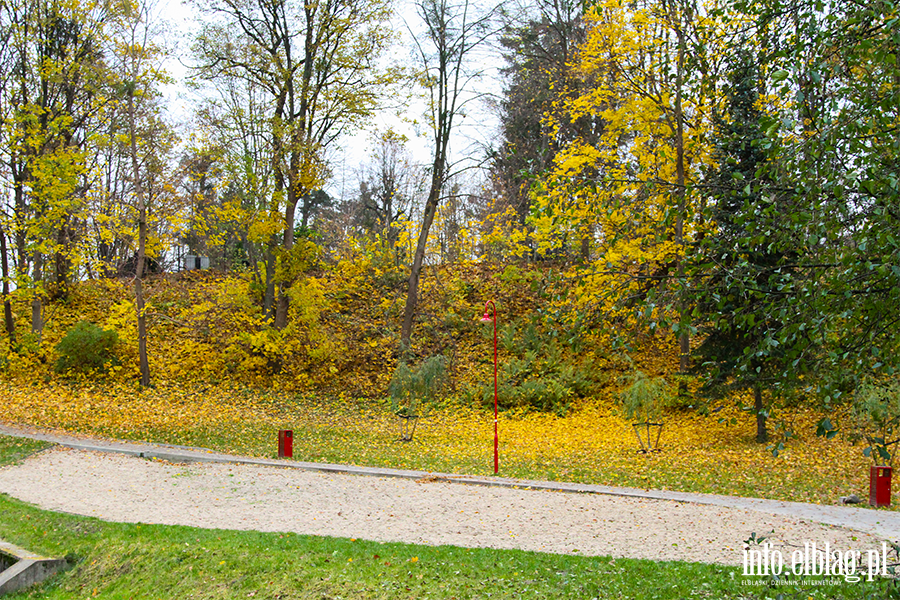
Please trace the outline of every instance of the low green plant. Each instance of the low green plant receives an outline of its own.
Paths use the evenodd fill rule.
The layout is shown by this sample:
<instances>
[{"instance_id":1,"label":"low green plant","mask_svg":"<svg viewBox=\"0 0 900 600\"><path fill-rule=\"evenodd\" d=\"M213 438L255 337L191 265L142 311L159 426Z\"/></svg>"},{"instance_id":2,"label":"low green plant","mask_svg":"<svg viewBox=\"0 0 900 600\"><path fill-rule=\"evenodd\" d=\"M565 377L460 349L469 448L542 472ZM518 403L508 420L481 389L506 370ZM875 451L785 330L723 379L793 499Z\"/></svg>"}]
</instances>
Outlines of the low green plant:
<instances>
[{"instance_id":1,"label":"low green plant","mask_svg":"<svg viewBox=\"0 0 900 600\"><path fill-rule=\"evenodd\" d=\"M629 383L620 394L620 401L627 419L640 423L648 423L660 420L666 407L672 402L672 393L670 387L663 377L650 377L636 369L627 379Z\"/></svg>"},{"instance_id":2,"label":"low green plant","mask_svg":"<svg viewBox=\"0 0 900 600\"><path fill-rule=\"evenodd\" d=\"M58 373L76 372L85 374L105 371L108 367L117 363L115 349L118 342L118 334L114 331L104 329L88 321L79 321L73 328L69 330L55 348L58 358L55 368Z\"/></svg>"},{"instance_id":3,"label":"low green plant","mask_svg":"<svg viewBox=\"0 0 900 600\"><path fill-rule=\"evenodd\" d=\"M598 385L596 370L589 361L578 360L559 343L557 337L542 331L533 323L528 323L520 328L513 322L498 330L498 344L506 355L513 355L503 361L498 376L498 403L501 408L538 410L563 416L569 412L574 401L591 395ZM470 394L485 404L493 404L493 381L471 389Z\"/></svg>"},{"instance_id":4,"label":"low green plant","mask_svg":"<svg viewBox=\"0 0 900 600\"><path fill-rule=\"evenodd\" d=\"M869 446L864 450L864 454L874 460L875 464L891 465L893 457L893 448L900 443L900 380L878 381L868 381L859 386L854 396L853 413L861 436L868 442Z\"/></svg>"},{"instance_id":5,"label":"low green plant","mask_svg":"<svg viewBox=\"0 0 900 600\"><path fill-rule=\"evenodd\" d=\"M0 466L16 464L28 456L51 446L48 442L39 441L26 438L19 438L0 435Z\"/></svg>"},{"instance_id":6,"label":"low green plant","mask_svg":"<svg viewBox=\"0 0 900 600\"><path fill-rule=\"evenodd\" d=\"M448 361L443 355L435 355L423 361L418 367L411 368L406 361L401 361L394 373L389 388L392 412L402 417L421 417L426 413L436 400L448 381L448 375L447 371Z\"/></svg>"}]
</instances>

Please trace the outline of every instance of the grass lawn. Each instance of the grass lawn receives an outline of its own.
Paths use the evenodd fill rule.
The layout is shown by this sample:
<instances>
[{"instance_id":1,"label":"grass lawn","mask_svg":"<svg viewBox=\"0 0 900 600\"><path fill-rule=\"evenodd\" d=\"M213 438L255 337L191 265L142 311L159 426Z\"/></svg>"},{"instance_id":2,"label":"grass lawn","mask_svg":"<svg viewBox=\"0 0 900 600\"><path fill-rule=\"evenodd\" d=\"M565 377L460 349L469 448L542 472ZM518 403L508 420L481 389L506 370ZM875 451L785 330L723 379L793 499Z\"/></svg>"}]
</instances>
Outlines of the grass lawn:
<instances>
[{"instance_id":1,"label":"grass lawn","mask_svg":"<svg viewBox=\"0 0 900 600\"><path fill-rule=\"evenodd\" d=\"M278 429L293 429L294 459L301 460L479 475L493 475L493 411L458 405L433 410L418 426L412 443L398 443L399 421L384 402L339 396L328 397L224 386L192 387L159 381L156 388L140 391L132 385L106 383L23 385L3 381L0 392L7 395L2 420L115 438L200 446L226 452L264 457L276 455ZM870 460L863 455L863 444L854 443L848 426L832 441L815 436L816 422L823 416L805 408L782 411L770 424L774 444L789 428L794 434L776 458L765 445L755 443L755 418L729 401L708 417L691 410L670 411L665 418L662 453L639 454L633 430L610 403L596 402L582 404L565 417L536 413L499 415L501 476L710 493L831 504L852 493L867 497ZM832 414L832 420L842 426L840 415Z\"/></svg>"},{"instance_id":2,"label":"grass lawn","mask_svg":"<svg viewBox=\"0 0 900 600\"><path fill-rule=\"evenodd\" d=\"M785 590L797 598L887 598L892 592L889 582L847 583L836 586L805 586L801 596L794 587L745 587L740 569L703 564L545 554L519 551L422 546L287 534L230 531L140 524L121 524L40 510L0 494L0 539L52 556L67 556L74 568L33 589L7 597L12 599L31 598L272 598L320 599L415 598L461 599L468 598L678 599L689 598L773 598ZM0 464L9 464L46 445L0 437Z\"/></svg>"}]
</instances>

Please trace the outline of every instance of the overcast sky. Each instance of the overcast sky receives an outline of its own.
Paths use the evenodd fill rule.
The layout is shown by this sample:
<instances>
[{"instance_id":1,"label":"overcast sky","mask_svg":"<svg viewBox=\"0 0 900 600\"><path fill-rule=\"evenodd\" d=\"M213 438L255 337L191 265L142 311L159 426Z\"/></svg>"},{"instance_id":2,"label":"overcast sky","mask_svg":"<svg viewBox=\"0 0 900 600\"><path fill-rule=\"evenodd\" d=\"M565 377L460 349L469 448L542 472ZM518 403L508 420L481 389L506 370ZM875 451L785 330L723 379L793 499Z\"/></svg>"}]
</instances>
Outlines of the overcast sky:
<instances>
[{"instance_id":1,"label":"overcast sky","mask_svg":"<svg viewBox=\"0 0 900 600\"><path fill-rule=\"evenodd\" d=\"M408 147L415 162L428 163L431 153L430 129L422 126L415 127L410 123L417 119L422 124L425 104L412 105L400 118L396 114L396 108L383 110L376 114L365 129L341 140L338 148L332 148L328 155L334 177L326 187L331 196L339 197L343 193L353 193L357 186L357 174L367 158L374 133L392 128L410 139ZM184 126L183 133L188 134L194 96L183 84L189 75L191 37L194 29L194 10L181 0L159 0L159 18L168 25L165 40L171 54L166 66L175 83L166 89L165 94L170 113L175 120ZM496 111L490 107L490 100L468 103L466 113L456 121L457 132L451 143L453 155L456 161L466 157L481 159L496 135L497 127ZM407 25L415 31L420 29L419 19L412 0L400 0L400 9L390 25L400 36L397 46L387 51L388 58L408 66L415 64L416 56ZM503 62L495 48L487 47L475 57L478 62L474 67L484 71L487 77L473 84L473 91L495 95L500 89L498 68Z\"/></svg>"}]
</instances>

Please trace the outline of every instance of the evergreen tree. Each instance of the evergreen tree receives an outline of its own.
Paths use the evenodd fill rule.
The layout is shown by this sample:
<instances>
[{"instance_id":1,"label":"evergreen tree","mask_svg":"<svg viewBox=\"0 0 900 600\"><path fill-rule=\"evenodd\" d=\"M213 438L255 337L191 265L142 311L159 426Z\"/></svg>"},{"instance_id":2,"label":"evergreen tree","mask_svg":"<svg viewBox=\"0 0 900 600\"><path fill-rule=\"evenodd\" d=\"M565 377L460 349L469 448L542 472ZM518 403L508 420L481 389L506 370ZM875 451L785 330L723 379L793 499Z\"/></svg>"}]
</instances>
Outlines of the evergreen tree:
<instances>
[{"instance_id":1,"label":"evergreen tree","mask_svg":"<svg viewBox=\"0 0 900 600\"><path fill-rule=\"evenodd\" d=\"M734 58L728 84L724 113L715 119L717 169L708 178L708 207L704 215L710 220L711 232L702 238L688 273L691 284L687 290L694 303L694 316L703 340L697 351L699 359L695 368L706 376L706 392L752 388L757 422L757 442L767 442L766 422L768 410L763 400L764 387L771 390L784 355L779 344L772 344L783 324L777 312L770 310L774 297L792 288L791 250L774 232L784 208L762 167L766 161L759 103L760 76L754 58L748 51L741 51Z\"/></svg>"},{"instance_id":2,"label":"evergreen tree","mask_svg":"<svg viewBox=\"0 0 900 600\"><path fill-rule=\"evenodd\" d=\"M524 223L530 209L529 191L533 178L548 169L554 158L566 142L577 137L591 138L592 119L556 119L561 125L555 132L545 117L551 112L559 112L563 106L560 98L569 97L579 91L577 77L572 73L570 64L575 58L578 46L584 42L586 30L580 3L569 0L540 0L537 7L539 13L525 23L507 24L501 42L505 50L507 65L504 70L508 80L500 106L501 142L492 155L491 169L498 191L515 210L519 221Z\"/></svg>"}]
</instances>

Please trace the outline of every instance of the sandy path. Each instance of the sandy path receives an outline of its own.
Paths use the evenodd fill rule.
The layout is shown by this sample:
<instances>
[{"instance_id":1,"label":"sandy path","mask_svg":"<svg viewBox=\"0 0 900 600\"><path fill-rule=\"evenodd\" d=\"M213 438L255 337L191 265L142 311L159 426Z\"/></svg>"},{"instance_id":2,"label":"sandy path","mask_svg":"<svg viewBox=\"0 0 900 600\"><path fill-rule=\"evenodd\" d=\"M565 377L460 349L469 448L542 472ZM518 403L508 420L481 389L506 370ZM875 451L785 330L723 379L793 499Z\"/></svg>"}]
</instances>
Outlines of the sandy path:
<instances>
[{"instance_id":1,"label":"sandy path","mask_svg":"<svg viewBox=\"0 0 900 600\"><path fill-rule=\"evenodd\" d=\"M742 543L753 531L781 544L803 548L805 542L829 543L832 548L864 550L881 546L881 540L871 535L760 512L680 502L595 495L481 487L447 483L327 474L289 469L228 464L174 464L119 455L55 447L31 457L21 465L0 468L0 491L43 508L97 517L110 521L173 524L212 528L278 531L435 545L446 544L469 547L513 548L556 553L578 552L582 554L740 564L743 558Z\"/></svg>"}]
</instances>

